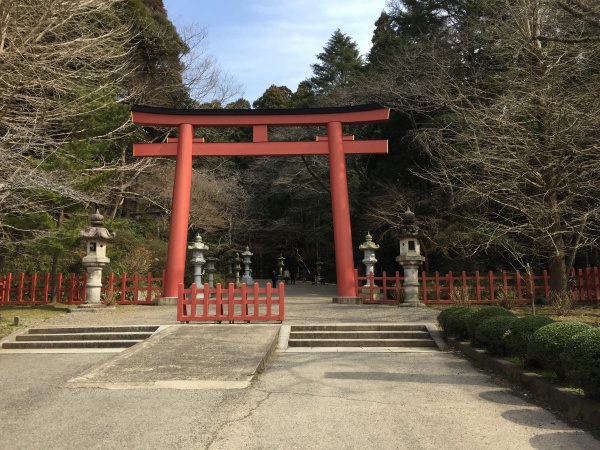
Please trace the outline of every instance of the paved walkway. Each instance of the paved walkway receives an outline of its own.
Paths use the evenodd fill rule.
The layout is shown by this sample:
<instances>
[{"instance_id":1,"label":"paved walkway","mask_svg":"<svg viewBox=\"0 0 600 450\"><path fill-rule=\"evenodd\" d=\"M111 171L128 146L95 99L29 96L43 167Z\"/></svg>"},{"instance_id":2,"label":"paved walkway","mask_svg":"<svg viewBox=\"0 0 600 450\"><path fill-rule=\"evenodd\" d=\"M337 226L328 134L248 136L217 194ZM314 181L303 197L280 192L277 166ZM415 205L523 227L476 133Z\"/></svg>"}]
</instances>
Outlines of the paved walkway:
<instances>
[{"instance_id":1,"label":"paved walkway","mask_svg":"<svg viewBox=\"0 0 600 450\"><path fill-rule=\"evenodd\" d=\"M531 404L492 382L489 375L474 369L470 362L450 352L406 353L274 353L263 372L250 384L259 362L272 348L279 324L206 325L193 324L168 327L147 341L119 354L0 354L0 448L13 449L241 449L599 449L600 443L589 434L565 424L548 411ZM433 309L340 305L330 303L335 287L300 283L287 288L286 324L300 323L353 322L433 323L437 314ZM70 314L45 323L59 326L87 322L95 324L138 324L177 325L174 307L130 307L116 312Z\"/></svg>"}]
</instances>

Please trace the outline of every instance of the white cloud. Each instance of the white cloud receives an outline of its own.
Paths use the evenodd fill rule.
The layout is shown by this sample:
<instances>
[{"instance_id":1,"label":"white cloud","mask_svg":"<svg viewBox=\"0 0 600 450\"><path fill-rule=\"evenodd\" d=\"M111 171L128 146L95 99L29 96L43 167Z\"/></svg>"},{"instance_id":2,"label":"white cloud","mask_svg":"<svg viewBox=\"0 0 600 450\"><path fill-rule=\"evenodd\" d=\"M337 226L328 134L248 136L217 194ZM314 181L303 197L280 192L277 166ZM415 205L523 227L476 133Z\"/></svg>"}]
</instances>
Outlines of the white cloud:
<instances>
[{"instance_id":1,"label":"white cloud","mask_svg":"<svg viewBox=\"0 0 600 450\"><path fill-rule=\"evenodd\" d=\"M338 29L356 41L362 54L368 53L375 23L387 0L301 0L206 0L201 2L181 0L163 0L170 18L177 26L194 21L209 27L209 50L217 57L222 68L244 85L246 93L245 98L251 102L260 96L271 84L284 85L295 91L299 82L311 76L310 65L317 62L316 55L321 52L334 31Z\"/></svg>"}]
</instances>

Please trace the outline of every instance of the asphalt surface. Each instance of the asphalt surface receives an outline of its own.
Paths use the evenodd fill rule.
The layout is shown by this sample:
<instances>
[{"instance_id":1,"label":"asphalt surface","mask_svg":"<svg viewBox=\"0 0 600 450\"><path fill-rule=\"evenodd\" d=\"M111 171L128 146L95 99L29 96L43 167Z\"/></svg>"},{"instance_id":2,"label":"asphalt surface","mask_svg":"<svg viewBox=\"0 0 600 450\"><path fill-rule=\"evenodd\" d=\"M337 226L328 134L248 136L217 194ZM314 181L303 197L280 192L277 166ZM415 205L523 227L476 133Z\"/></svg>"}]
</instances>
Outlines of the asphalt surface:
<instances>
[{"instance_id":1,"label":"asphalt surface","mask_svg":"<svg viewBox=\"0 0 600 450\"><path fill-rule=\"evenodd\" d=\"M555 415L513 394L510 390L494 383L488 373L477 371L469 361L451 352L354 353L307 353L273 352L261 372L262 366L277 344L279 324L181 325L176 320L174 307L130 307L116 312L70 314L47 322L43 325L152 323L165 326L150 339L120 353L0 353L0 449L416 449L600 449L600 440L559 420ZM436 311L428 308L404 308L331 304L336 287L299 283L286 289L286 325L301 323L435 323Z\"/></svg>"}]
</instances>

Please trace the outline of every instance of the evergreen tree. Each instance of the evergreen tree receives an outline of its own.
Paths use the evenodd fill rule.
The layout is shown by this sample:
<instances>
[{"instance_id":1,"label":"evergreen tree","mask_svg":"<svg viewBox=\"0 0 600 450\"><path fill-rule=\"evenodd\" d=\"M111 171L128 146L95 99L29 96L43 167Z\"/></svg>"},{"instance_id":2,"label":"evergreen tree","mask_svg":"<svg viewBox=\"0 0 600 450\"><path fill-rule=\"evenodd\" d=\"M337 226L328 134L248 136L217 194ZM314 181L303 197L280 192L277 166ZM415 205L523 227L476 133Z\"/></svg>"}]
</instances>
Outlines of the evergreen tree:
<instances>
[{"instance_id":1,"label":"evergreen tree","mask_svg":"<svg viewBox=\"0 0 600 450\"><path fill-rule=\"evenodd\" d=\"M285 86L279 86L271 85L263 94L263 95L253 102L252 106L256 109L274 109L289 108L291 103L292 91Z\"/></svg>"},{"instance_id":2,"label":"evergreen tree","mask_svg":"<svg viewBox=\"0 0 600 450\"><path fill-rule=\"evenodd\" d=\"M314 76L309 80L315 92L319 94L325 94L336 88L340 88L349 86L355 77L361 70L363 66L363 62L356 42L337 29L328 41L323 52L317 55L317 58L320 62L311 65Z\"/></svg>"}]
</instances>

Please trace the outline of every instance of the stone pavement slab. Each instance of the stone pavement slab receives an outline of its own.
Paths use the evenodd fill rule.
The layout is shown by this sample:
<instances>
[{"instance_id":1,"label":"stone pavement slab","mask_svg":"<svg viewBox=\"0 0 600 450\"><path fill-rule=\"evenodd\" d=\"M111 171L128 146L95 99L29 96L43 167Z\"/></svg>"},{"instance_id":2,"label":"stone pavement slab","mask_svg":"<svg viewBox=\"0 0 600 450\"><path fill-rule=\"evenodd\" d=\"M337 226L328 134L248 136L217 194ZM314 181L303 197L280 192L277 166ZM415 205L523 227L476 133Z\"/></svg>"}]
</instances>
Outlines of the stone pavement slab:
<instances>
[{"instance_id":1,"label":"stone pavement slab","mask_svg":"<svg viewBox=\"0 0 600 450\"><path fill-rule=\"evenodd\" d=\"M249 324L229 325L169 325L145 341L121 353L109 361L69 381L70 387L101 387L110 389L155 388L197 389L214 388L226 389L247 387L261 369L275 348L279 330L279 325L257 325Z\"/></svg>"}]
</instances>

